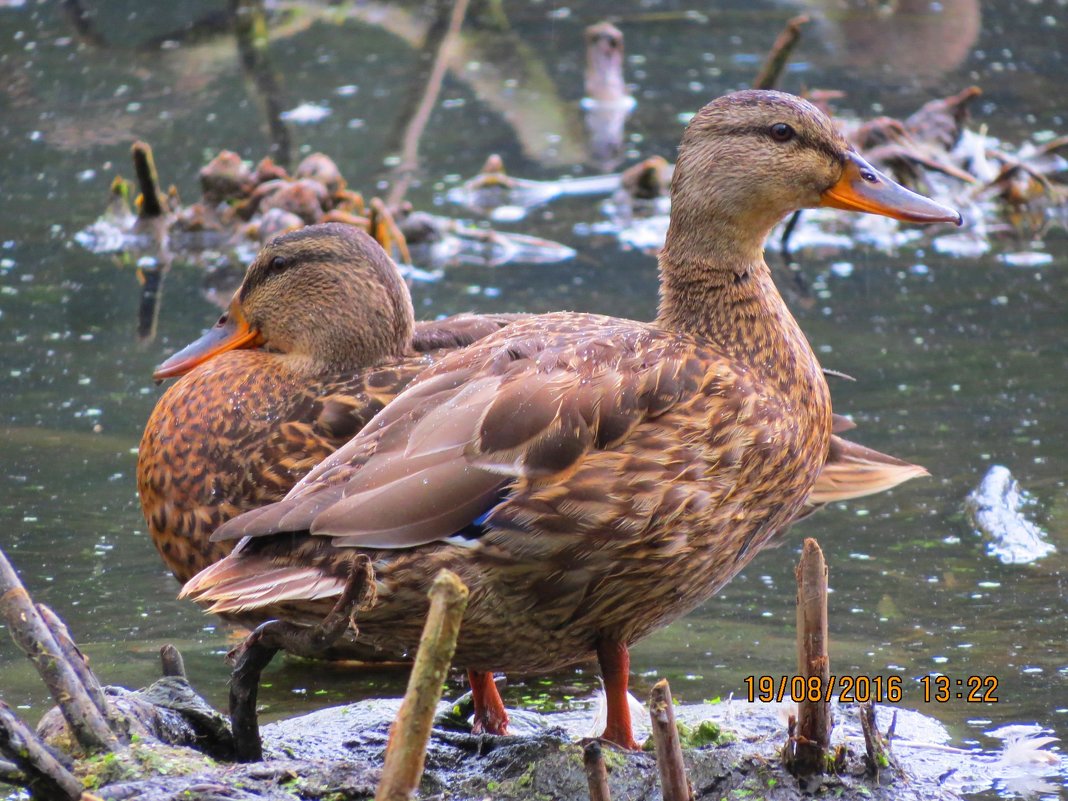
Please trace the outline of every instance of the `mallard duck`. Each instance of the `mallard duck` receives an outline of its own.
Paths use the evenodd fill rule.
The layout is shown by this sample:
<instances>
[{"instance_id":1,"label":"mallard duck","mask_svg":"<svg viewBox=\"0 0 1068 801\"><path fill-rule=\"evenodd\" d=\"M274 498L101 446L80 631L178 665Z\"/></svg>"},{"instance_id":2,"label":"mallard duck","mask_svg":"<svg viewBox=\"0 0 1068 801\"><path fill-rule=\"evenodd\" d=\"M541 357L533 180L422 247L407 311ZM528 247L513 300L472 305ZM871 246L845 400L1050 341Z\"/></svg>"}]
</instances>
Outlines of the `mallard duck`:
<instances>
[{"instance_id":1,"label":"mallard duck","mask_svg":"<svg viewBox=\"0 0 1068 801\"><path fill-rule=\"evenodd\" d=\"M476 730L506 732L507 716L492 683L491 671L547 672L597 655L608 697L605 739L635 749L627 699L629 646L715 594L803 510L831 448L832 414L828 388L818 360L773 284L762 246L774 223L797 209L823 205L890 216L913 222L961 222L957 212L904 189L869 166L816 107L789 94L747 90L717 99L698 112L685 130L673 179L671 224L659 258L661 303L653 324L589 314L559 312L517 322L430 366L347 444L311 471L284 500L230 520L214 533L219 542L244 538L234 552L187 583L182 592L220 612L250 611L312 624L321 620L345 585L356 554L369 554L376 574L377 602L359 616L358 639L400 657L416 649L422 627L428 586L442 567L456 572L471 590L454 662L468 670L475 696Z\"/></svg>"},{"instance_id":2,"label":"mallard duck","mask_svg":"<svg viewBox=\"0 0 1068 801\"><path fill-rule=\"evenodd\" d=\"M371 239L349 226L324 224L276 239L252 262L227 314L205 336L161 364L153 374L158 380L180 377L159 400L147 424L139 452L138 485L144 514L153 541L174 577L183 582L232 550L229 542L210 542L211 533L222 523L240 513L279 500L317 463L346 442L416 375L447 350L463 346L516 319L516 315L460 315L433 322L413 323L407 290L396 269ZM876 492L911 477L910 466L878 453L875 460L834 459L821 474L826 491L812 493L815 506L830 492L838 499ZM333 326L321 326L321 306L336 308ZM376 316L368 314L368 299L386 312ZM842 440L843 454L859 447ZM371 658L365 648L345 653ZM336 297L319 289L326 280ZM272 282L263 280L269 272L279 273Z\"/></svg>"},{"instance_id":3,"label":"mallard duck","mask_svg":"<svg viewBox=\"0 0 1068 801\"><path fill-rule=\"evenodd\" d=\"M240 513L281 499L312 467L347 441L413 378L447 350L467 344L513 320L514 316L460 315L435 322L415 323L408 289L391 259L372 238L350 225L321 224L279 237L262 250L249 268L226 313L212 330L156 368L156 380L182 376L160 398L147 424L139 450L138 489L149 532L167 566L182 583L229 552L232 543L208 540L218 525Z\"/></svg>"}]
</instances>

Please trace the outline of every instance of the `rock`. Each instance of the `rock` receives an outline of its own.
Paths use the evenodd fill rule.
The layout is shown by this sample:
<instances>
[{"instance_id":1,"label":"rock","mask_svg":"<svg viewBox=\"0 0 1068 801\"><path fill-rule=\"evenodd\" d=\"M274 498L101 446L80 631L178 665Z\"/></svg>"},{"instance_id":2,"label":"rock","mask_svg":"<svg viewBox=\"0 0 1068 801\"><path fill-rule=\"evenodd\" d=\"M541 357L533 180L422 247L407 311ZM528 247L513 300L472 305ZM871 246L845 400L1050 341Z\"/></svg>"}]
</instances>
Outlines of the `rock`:
<instances>
[{"instance_id":1,"label":"rock","mask_svg":"<svg viewBox=\"0 0 1068 801\"><path fill-rule=\"evenodd\" d=\"M390 729L401 699L368 700L268 724L261 728L266 761L242 766L224 762L230 734L226 722L195 694L182 678L167 678L139 693L109 688L109 696L132 721L135 743L119 752L78 762L75 769L100 798L112 801L137 798L146 801L181 799L372 799L379 776ZM595 713L585 710L546 714L512 711L514 736L482 736L436 727L428 748L425 773L418 798L439 801L521 801L587 798L581 738L588 734ZM957 801L960 792L993 787L1001 761L989 754L948 747L949 735L936 720L905 709L878 708L877 727L885 732L896 715L891 764L876 781L864 774L864 746L856 705L834 705L833 745L845 748L839 773L817 780L819 793L842 800ZM779 754L786 738L783 707L729 701L676 707L676 715L686 743L685 762L697 798L759 798L782 801L804 798L796 780L782 769ZM649 752L625 753L606 746L604 752L613 800L661 801L654 758ZM450 715L454 705L440 704L439 724L461 726ZM1060 754L1046 752L1058 765L1043 764L1043 770L1059 770ZM48 724L55 743L62 720ZM635 728L639 739L648 734L646 723Z\"/></svg>"},{"instance_id":2,"label":"rock","mask_svg":"<svg viewBox=\"0 0 1068 801\"><path fill-rule=\"evenodd\" d=\"M990 468L977 487L966 497L965 510L975 529L987 542L988 553L1006 564L1024 564L1034 562L1056 551L1055 546L1048 542L1044 531L1025 517L1022 510L1027 502L1027 497L1005 466L995 465Z\"/></svg>"}]
</instances>

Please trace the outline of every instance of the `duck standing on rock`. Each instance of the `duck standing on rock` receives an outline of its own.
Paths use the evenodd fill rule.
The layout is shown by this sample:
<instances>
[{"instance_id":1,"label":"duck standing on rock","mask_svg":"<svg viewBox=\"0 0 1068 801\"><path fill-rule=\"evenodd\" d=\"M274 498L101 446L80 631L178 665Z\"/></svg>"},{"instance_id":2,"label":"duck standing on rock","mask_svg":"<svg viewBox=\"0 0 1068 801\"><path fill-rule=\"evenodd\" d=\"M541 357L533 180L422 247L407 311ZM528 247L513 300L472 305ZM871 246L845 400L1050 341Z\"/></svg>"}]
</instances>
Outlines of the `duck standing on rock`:
<instances>
[{"instance_id":1,"label":"duck standing on rock","mask_svg":"<svg viewBox=\"0 0 1068 801\"><path fill-rule=\"evenodd\" d=\"M351 437L417 375L448 350L468 344L515 319L514 315L483 316L464 314L433 322L415 323L409 291L395 264L373 238L351 225L336 223L310 226L274 239L253 261L228 310L210 331L156 368L156 380L182 376L160 399L147 424L139 450L138 490L150 534L169 569L182 582L231 551L230 543L209 541L218 525L242 512L282 499L302 476Z\"/></svg>"},{"instance_id":2,"label":"duck standing on rock","mask_svg":"<svg viewBox=\"0 0 1068 801\"><path fill-rule=\"evenodd\" d=\"M218 540L245 538L230 555L193 578L182 591L218 612L250 612L314 624L322 619L346 584L354 557L367 553L375 570L377 602L359 617L359 639L397 657L415 651L423 624L428 587L441 567L455 571L471 590L454 661L468 670L475 696L475 729L503 733L508 719L492 681L491 671L547 672L597 655L608 695L606 740L636 749L627 702L630 645L714 595L802 510L828 457L833 425L829 392L817 358L775 288L763 256L763 242L774 224L794 210L822 205L880 214L915 222L960 222L957 212L899 187L860 158L821 111L797 97L776 92L745 91L718 98L698 112L684 133L672 186L672 218L660 258L661 306L654 324L588 314L558 313L521 320L443 358L423 372L351 441L310 472L284 500L230 520L213 535Z\"/></svg>"}]
</instances>

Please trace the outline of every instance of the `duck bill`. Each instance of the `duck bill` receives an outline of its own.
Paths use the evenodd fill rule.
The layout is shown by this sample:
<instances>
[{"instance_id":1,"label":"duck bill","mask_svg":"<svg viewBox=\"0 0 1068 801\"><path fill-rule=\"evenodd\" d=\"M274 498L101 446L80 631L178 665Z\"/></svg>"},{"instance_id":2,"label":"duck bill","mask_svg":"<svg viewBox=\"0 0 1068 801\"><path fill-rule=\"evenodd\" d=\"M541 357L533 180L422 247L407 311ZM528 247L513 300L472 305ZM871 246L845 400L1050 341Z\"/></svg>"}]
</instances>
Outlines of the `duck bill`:
<instances>
[{"instance_id":1,"label":"duck bill","mask_svg":"<svg viewBox=\"0 0 1068 801\"><path fill-rule=\"evenodd\" d=\"M849 152L842 176L838 182L823 192L820 205L840 209L881 215L908 222L920 223L950 222L960 226L962 219L959 212L905 188L877 170L857 153Z\"/></svg>"},{"instance_id":2,"label":"duck bill","mask_svg":"<svg viewBox=\"0 0 1068 801\"><path fill-rule=\"evenodd\" d=\"M197 366L220 354L231 350L255 347L262 343L261 333L251 327L240 310L235 297L228 310L220 319L217 324L201 337L173 355L157 367L153 374L153 378L158 381L183 375Z\"/></svg>"}]
</instances>

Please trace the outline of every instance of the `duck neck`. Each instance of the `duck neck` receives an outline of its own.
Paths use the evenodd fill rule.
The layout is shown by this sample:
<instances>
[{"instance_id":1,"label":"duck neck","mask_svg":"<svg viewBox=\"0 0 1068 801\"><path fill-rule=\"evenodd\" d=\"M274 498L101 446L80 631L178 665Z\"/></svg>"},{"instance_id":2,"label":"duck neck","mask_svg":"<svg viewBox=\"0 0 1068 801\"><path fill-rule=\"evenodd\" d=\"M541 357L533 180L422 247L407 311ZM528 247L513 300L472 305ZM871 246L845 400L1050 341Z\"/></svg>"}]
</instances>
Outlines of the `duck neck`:
<instances>
[{"instance_id":1,"label":"duck neck","mask_svg":"<svg viewBox=\"0 0 1068 801\"><path fill-rule=\"evenodd\" d=\"M828 392L821 368L806 338L775 286L763 255L764 230L758 237L744 234L744 225L734 230L722 224L714 231L706 230L701 242L692 242L693 232L702 230L688 225L681 230L669 230L668 241L660 255L661 299L657 325L715 343L727 355L758 371L766 381L784 387L814 392L814 398L825 398Z\"/></svg>"},{"instance_id":2,"label":"duck neck","mask_svg":"<svg viewBox=\"0 0 1068 801\"><path fill-rule=\"evenodd\" d=\"M354 374L369 367L406 356L412 352L412 323L403 320L390 330L384 326L370 326L365 329L353 331L346 328L336 328L336 322L324 318L318 330L319 336L313 341L300 343L304 346L278 355L285 360L288 370L292 373L310 379Z\"/></svg>"}]
</instances>

